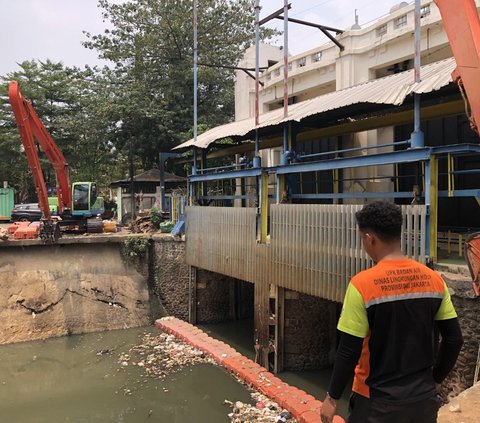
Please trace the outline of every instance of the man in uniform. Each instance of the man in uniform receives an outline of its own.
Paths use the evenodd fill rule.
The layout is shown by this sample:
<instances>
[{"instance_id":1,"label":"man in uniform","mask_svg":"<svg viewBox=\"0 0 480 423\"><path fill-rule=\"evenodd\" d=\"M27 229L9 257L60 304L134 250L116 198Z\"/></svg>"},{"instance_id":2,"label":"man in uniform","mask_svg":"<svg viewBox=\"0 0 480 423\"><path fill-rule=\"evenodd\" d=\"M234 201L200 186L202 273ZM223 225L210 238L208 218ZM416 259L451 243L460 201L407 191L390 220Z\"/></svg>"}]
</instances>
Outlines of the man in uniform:
<instances>
[{"instance_id":1,"label":"man in uniform","mask_svg":"<svg viewBox=\"0 0 480 423\"><path fill-rule=\"evenodd\" d=\"M342 312L338 325L341 336L329 389L321 410L321 423L331 423L337 407L337 402L350 378L354 373L353 391L350 401L349 423L433 423L437 421L438 403L437 393L441 383L453 367L464 341L446 284L436 272L402 254L401 242L402 215L399 206L386 202L375 202L365 206L356 216L364 248L375 264L372 268L361 272L353 277L347 289ZM439 329L442 339L436 354L435 325Z\"/></svg>"}]
</instances>

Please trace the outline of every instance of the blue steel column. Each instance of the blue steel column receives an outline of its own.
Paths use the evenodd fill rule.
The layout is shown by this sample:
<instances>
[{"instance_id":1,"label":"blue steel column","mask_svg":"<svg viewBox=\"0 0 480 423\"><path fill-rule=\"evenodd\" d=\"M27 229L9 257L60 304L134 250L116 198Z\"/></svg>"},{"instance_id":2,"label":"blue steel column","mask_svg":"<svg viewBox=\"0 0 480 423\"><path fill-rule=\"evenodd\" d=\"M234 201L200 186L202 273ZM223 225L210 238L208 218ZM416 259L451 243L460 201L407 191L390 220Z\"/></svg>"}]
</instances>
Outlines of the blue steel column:
<instances>
[{"instance_id":1,"label":"blue steel column","mask_svg":"<svg viewBox=\"0 0 480 423\"><path fill-rule=\"evenodd\" d=\"M255 134L255 153L253 161L253 167L261 167L261 160L259 154L259 133L258 129L259 121L259 53L259 45L260 39L259 30L260 26L259 22L260 8L260 0L256 0L255 5L255 71Z\"/></svg>"},{"instance_id":2,"label":"blue steel column","mask_svg":"<svg viewBox=\"0 0 480 423\"><path fill-rule=\"evenodd\" d=\"M288 118L288 8L288 0L284 0L284 9L283 13L284 25L284 78L283 82L284 88L284 94L283 103L284 109L284 118ZM287 165L289 160L288 153L288 124L289 123L285 122L283 128L283 150L281 160L281 165Z\"/></svg>"},{"instance_id":3,"label":"blue steel column","mask_svg":"<svg viewBox=\"0 0 480 423\"><path fill-rule=\"evenodd\" d=\"M418 83L421 81L420 73L421 59L421 29L420 6L420 0L415 0L415 43L414 72L415 82ZM420 94L414 93L414 130L411 136L411 148L420 148L424 147L424 135L420 126Z\"/></svg>"},{"instance_id":4,"label":"blue steel column","mask_svg":"<svg viewBox=\"0 0 480 423\"><path fill-rule=\"evenodd\" d=\"M194 140L193 157L192 174L195 175L197 174L197 149L196 149L198 130L198 96L197 98L198 84L197 76L198 72L198 20L197 16L198 10L198 0L193 0L193 18L194 40L194 47L193 45L194 55L193 77L194 81L193 94L194 99L193 103L194 111L194 115L193 130Z\"/></svg>"}]
</instances>

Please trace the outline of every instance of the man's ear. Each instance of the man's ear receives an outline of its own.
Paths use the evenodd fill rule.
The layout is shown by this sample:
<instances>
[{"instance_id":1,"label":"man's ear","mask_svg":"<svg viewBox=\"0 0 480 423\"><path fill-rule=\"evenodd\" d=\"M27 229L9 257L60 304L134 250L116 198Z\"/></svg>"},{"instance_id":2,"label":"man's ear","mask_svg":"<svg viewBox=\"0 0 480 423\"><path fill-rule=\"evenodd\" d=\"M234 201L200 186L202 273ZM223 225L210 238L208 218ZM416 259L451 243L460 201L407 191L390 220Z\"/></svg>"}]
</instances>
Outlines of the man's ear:
<instances>
[{"instance_id":1,"label":"man's ear","mask_svg":"<svg viewBox=\"0 0 480 423\"><path fill-rule=\"evenodd\" d=\"M365 235L365 236L367 239L367 243L370 248L374 248L378 242L379 241L378 237L375 233L371 232L367 232Z\"/></svg>"}]
</instances>

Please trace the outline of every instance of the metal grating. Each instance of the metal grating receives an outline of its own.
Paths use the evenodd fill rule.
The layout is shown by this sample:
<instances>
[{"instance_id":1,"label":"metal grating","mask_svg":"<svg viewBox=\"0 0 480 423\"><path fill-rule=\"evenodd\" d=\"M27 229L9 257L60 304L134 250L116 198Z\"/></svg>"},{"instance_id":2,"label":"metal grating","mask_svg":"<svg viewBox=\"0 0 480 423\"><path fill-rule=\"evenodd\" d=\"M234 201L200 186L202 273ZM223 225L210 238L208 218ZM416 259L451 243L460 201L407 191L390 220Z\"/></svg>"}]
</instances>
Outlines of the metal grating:
<instances>
[{"instance_id":1,"label":"metal grating","mask_svg":"<svg viewBox=\"0 0 480 423\"><path fill-rule=\"evenodd\" d=\"M355 219L355 213L362 205L307 205L271 204L270 239L268 244L258 244L256 236L256 208L187 207L186 254L187 264L254 283L264 285L266 290L270 284L339 302L343 301L346 288L351 277L372 264L362 247ZM402 248L407 255L425 263L425 237L426 209L424 205L402 206L404 221L402 240Z\"/></svg>"}]
</instances>

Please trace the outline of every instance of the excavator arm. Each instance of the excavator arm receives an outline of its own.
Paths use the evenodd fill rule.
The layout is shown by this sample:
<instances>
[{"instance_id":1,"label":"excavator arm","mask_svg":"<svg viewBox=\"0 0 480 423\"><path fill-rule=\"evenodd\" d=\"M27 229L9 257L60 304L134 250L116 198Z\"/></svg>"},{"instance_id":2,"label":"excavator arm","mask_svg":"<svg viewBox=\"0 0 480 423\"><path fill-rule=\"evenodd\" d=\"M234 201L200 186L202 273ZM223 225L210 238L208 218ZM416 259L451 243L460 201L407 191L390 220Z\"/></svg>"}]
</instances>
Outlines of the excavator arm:
<instances>
[{"instance_id":1,"label":"excavator arm","mask_svg":"<svg viewBox=\"0 0 480 423\"><path fill-rule=\"evenodd\" d=\"M9 86L9 99L12 107L27 159L32 175L40 208L42 210L43 218L47 220L51 218L50 210L48 200L48 194L33 136L32 123L25 105L25 101L19 90L17 81L12 81Z\"/></svg>"},{"instance_id":2,"label":"excavator arm","mask_svg":"<svg viewBox=\"0 0 480 423\"><path fill-rule=\"evenodd\" d=\"M475 0L434 0L440 12L445 29L457 66L452 75L453 80L457 83L463 96L468 100L470 111L470 121L473 130L479 135L480 113L480 21L475 2Z\"/></svg>"},{"instance_id":3,"label":"excavator arm","mask_svg":"<svg viewBox=\"0 0 480 423\"><path fill-rule=\"evenodd\" d=\"M453 80L457 83L463 96L468 102L470 109L470 120L472 128L479 136L480 114L480 21L475 0L434 0L440 11L445 29L457 66L452 75ZM474 233L466 240L464 248L466 260L472 277L475 296L480 296L480 233Z\"/></svg>"},{"instance_id":4,"label":"excavator arm","mask_svg":"<svg viewBox=\"0 0 480 423\"><path fill-rule=\"evenodd\" d=\"M72 204L71 190L68 173L68 165L62 153L45 127L36 113L30 101L24 97L20 91L18 81L12 81L9 85L9 98L15 117L30 168L32 172L39 204L45 219L50 219L50 210L48 202L48 195L35 144L34 138L36 139L55 170L57 181L58 211L60 215L66 209L71 210Z\"/></svg>"}]
</instances>

